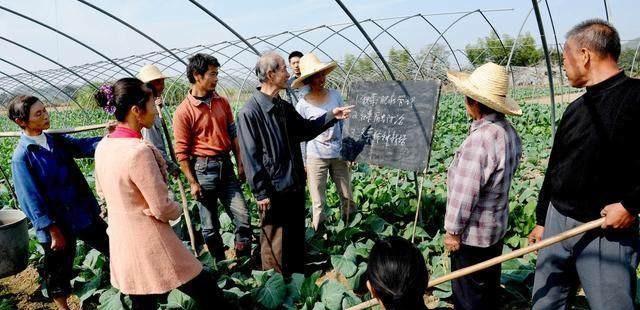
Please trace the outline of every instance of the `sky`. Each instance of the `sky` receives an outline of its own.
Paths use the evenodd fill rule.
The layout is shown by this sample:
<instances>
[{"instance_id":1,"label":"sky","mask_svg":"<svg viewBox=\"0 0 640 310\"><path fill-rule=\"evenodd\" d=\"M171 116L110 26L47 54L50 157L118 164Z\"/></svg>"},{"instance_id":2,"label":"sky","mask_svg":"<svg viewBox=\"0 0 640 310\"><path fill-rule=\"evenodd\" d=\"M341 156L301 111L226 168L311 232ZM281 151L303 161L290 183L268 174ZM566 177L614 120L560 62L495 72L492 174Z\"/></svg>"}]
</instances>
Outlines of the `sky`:
<instances>
[{"instance_id":1,"label":"sky","mask_svg":"<svg viewBox=\"0 0 640 310\"><path fill-rule=\"evenodd\" d=\"M0 5L29 16L58 29L82 41L111 58L122 57L159 50L159 48L132 31L76 0L0 0ZM140 0L87 0L140 29L169 48L210 44L237 38L187 0L144 1ZM197 0L245 37L274 34L289 30L298 30L349 22L348 17L334 0L280 0L268 1L246 0ZM532 6L529 0L485 0L481 1L461 0L342 0L358 20L429 14L428 20L443 31L462 14L442 14L478 10L499 10L485 14L500 34L516 35ZM45 28L0 9L0 35L32 48L65 65L70 66L99 61L100 57L77 44ZM548 0L558 35L558 40L562 42L564 33L572 26L587 18L605 18L604 0ZM607 0L611 22L618 28L623 41L640 37L640 29L637 22L637 0ZM490 28L480 15L473 14L462 19L447 31L446 36L454 49L464 49L465 45L489 34ZM399 41L413 51L417 51L436 40L438 35L422 20L414 19L393 27L393 33ZM55 66L4 41L0 41L0 57L33 71L51 68ZM347 53L358 53L357 48L335 37L323 45L324 50L338 59ZM399 44L383 34L376 42L383 52ZM540 3L549 43L553 43L553 36L545 4ZM535 18L532 14L524 24L523 31L539 36ZM344 33L362 48L366 46L364 38L353 28ZM309 46L299 41L284 46L288 49L310 50ZM19 70L0 61L0 71L14 73ZM320 41L327 32L308 35L311 41ZM370 22L364 29L373 36L379 32ZM383 27L393 24L397 19L378 21ZM268 49L267 44L258 49Z\"/></svg>"}]
</instances>

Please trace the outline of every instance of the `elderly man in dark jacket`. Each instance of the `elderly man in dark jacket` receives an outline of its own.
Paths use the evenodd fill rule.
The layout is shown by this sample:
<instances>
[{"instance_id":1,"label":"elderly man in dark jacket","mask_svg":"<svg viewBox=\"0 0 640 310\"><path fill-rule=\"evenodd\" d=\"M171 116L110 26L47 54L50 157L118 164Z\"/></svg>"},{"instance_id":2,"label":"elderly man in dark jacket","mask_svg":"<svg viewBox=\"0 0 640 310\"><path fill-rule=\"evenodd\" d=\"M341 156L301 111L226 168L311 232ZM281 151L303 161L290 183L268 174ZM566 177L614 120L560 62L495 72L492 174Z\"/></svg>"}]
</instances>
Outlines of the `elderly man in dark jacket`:
<instances>
[{"instance_id":1,"label":"elderly man in dark jacket","mask_svg":"<svg viewBox=\"0 0 640 310\"><path fill-rule=\"evenodd\" d=\"M574 88L586 88L586 92L568 106L558 127L537 206L537 225L529 236L530 242L536 242L601 217L605 219L601 229L591 231L541 250L538 256L533 291L532 309L566 309L579 281L583 289L591 309L634 309L637 281L636 272L640 257L640 245L637 216L640 212L640 147L637 140L640 129L640 80L627 77L617 64L621 48L619 36L613 25L601 20L588 20L574 27L567 35L563 56L568 81Z\"/></svg>"},{"instance_id":2,"label":"elderly man in dark jacket","mask_svg":"<svg viewBox=\"0 0 640 310\"><path fill-rule=\"evenodd\" d=\"M348 118L352 107L340 107L314 120L306 120L297 113L292 105L280 98L279 91L286 88L289 75L283 58L274 52L268 52L260 57L255 68L258 79L261 84L240 111L237 117L238 134L242 161L247 179L259 207L261 222L261 250L262 266L263 270L272 269L286 274L295 272L300 273L304 272L305 210L305 173L299 143L312 139L330 127L338 120Z\"/></svg>"}]
</instances>

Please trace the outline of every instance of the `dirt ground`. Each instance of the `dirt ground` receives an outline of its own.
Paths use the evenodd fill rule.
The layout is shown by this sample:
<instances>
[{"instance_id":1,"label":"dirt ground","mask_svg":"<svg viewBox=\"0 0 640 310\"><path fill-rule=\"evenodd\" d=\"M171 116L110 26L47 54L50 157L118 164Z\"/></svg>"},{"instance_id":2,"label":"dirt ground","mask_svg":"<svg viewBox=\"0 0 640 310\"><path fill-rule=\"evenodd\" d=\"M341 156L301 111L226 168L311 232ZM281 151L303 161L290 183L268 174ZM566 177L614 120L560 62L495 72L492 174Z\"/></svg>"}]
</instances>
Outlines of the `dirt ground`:
<instances>
[{"instance_id":1,"label":"dirt ground","mask_svg":"<svg viewBox=\"0 0 640 310\"><path fill-rule=\"evenodd\" d=\"M57 309L54 304L44 297L40 292L39 277L38 273L33 266L30 266L22 272L16 275L0 279L0 301L8 300L14 309L25 310ZM70 299L70 308L76 310L80 310L79 299L73 295Z\"/></svg>"},{"instance_id":2,"label":"dirt ground","mask_svg":"<svg viewBox=\"0 0 640 310\"><path fill-rule=\"evenodd\" d=\"M559 95L555 95L555 103L569 103L571 102L583 94L582 92L577 92L575 93L571 93ZM525 99L524 102L528 103L543 104L550 104L551 100L550 96L545 96L541 97L533 98L529 99Z\"/></svg>"}]
</instances>

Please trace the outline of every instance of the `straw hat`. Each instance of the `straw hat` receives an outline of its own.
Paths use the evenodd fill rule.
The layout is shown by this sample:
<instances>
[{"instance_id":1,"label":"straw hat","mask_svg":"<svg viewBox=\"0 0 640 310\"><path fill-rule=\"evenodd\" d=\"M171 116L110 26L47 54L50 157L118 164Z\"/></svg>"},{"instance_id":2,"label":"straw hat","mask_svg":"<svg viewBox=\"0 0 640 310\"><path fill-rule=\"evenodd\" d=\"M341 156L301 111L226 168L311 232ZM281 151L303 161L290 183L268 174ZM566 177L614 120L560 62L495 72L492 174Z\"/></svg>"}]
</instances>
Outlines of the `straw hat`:
<instances>
[{"instance_id":1,"label":"straw hat","mask_svg":"<svg viewBox=\"0 0 640 310\"><path fill-rule=\"evenodd\" d=\"M334 61L327 63L322 63L313 53L309 53L300 58L299 65L301 73L301 76L292 82L291 87L294 88L299 88L305 85L304 84L303 81L314 74L324 71L327 75L337 67L337 63Z\"/></svg>"},{"instance_id":2,"label":"straw hat","mask_svg":"<svg viewBox=\"0 0 640 310\"><path fill-rule=\"evenodd\" d=\"M518 116L522 115L522 111L518 104L512 99L507 97L509 82L508 74L506 68L490 62L479 67L470 74L461 72L455 72L449 71L447 74L448 78L456 87L460 92L469 97L494 110L505 114Z\"/></svg>"},{"instance_id":3,"label":"straw hat","mask_svg":"<svg viewBox=\"0 0 640 310\"><path fill-rule=\"evenodd\" d=\"M147 83L154 80L161 79L165 79L166 77L157 67L151 64L150 64L143 66L137 76L137 78L141 80L143 83Z\"/></svg>"}]
</instances>

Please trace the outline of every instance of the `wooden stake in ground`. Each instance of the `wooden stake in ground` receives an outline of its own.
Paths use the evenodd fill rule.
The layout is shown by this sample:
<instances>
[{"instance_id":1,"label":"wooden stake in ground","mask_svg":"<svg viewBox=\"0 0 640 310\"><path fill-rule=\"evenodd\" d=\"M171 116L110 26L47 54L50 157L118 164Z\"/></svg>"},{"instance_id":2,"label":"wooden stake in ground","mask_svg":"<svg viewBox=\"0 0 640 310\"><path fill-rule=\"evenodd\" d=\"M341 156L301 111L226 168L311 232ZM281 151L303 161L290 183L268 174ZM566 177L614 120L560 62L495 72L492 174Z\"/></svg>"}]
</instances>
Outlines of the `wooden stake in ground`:
<instances>
[{"instance_id":1,"label":"wooden stake in ground","mask_svg":"<svg viewBox=\"0 0 640 310\"><path fill-rule=\"evenodd\" d=\"M503 262L538 250L594 229L601 227L605 220L605 218L601 218L584 224L559 234L555 236L544 239L539 242L506 254L494 258L475 265L470 266L456 271L428 282L428 287L433 287L448 281L459 278L490 267L499 264ZM346 310L359 310L366 309L378 304L376 299L370 300L349 308Z\"/></svg>"},{"instance_id":2,"label":"wooden stake in ground","mask_svg":"<svg viewBox=\"0 0 640 310\"><path fill-rule=\"evenodd\" d=\"M426 177L427 168L425 168L422 174L422 178L418 189L418 198L415 216L413 226L412 233L411 242L414 243L415 236L417 225L417 224L419 217L419 212L421 207L422 195L422 191L424 183L424 180ZM415 178L417 179L418 174L415 174Z\"/></svg>"}]
</instances>

